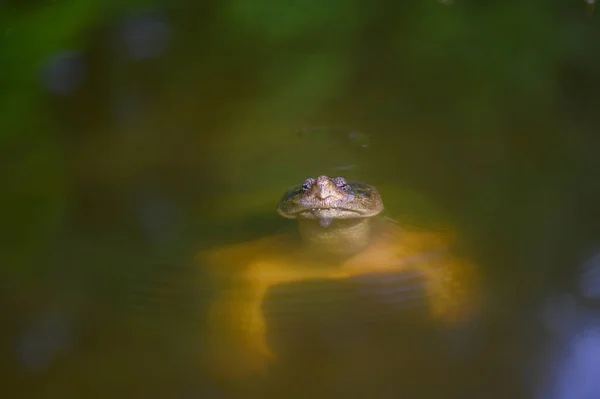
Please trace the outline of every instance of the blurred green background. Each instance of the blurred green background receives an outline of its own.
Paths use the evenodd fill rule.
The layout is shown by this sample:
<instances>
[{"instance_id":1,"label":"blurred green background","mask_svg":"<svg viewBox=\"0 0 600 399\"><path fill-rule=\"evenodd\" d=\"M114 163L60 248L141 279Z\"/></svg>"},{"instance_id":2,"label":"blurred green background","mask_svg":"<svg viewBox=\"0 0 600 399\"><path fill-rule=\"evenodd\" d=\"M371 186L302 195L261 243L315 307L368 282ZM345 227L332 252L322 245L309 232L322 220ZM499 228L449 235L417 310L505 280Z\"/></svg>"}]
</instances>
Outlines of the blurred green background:
<instances>
[{"instance_id":1,"label":"blurred green background","mask_svg":"<svg viewBox=\"0 0 600 399\"><path fill-rule=\"evenodd\" d=\"M326 174L362 180L380 188L390 216L417 224L450 225L459 230L470 255L480 263L488 282L491 314L505 314L498 325L510 324L515 312L551 290L568 289L575 267L598 242L600 140L596 110L600 104L600 32L593 4L567 1L360 1L356 0L258 1L28 0L0 1L0 147L2 163L0 293L6 353L5 372L13 376L14 388L28 397L74 397L73 374L85 381L85 370L63 372L48 363L79 364L75 353L45 362L21 341L48 313L75 325L84 343L77 353L104 353L100 342L128 342L126 330L142 346L178 323L189 335L186 344L196 337L189 314L201 314L202 303L191 298L203 290L183 278L197 250L269 234L286 225L273 211L284 190L311 176ZM158 371L120 364L132 374L161 375ZM174 357L191 350L164 345L160 350ZM101 360L89 367L112 368L115 360ZM32 368L38 369L38 385L28 385ZM60 342L67 346L71 336L59 329Z\"/></svg>"}]
</instances>

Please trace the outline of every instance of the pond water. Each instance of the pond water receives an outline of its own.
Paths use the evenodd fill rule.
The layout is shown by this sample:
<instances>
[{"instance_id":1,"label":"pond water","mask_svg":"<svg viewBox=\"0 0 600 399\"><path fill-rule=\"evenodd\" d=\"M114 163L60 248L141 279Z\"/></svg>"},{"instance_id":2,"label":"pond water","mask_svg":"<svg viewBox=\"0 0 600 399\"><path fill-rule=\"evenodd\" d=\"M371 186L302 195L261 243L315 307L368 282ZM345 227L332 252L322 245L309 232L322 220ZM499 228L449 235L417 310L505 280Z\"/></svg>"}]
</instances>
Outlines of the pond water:
<instances>
[{"instance_id":1,"label":"pond water","mask_svg":"<svg viewBox=\"0 0 600 399\"><path fill-rule=\"evenodd\" d=\"M600 37L592 2L582 5L456 2L311 2L295 5L264 1L264 7L246 0L226 2L104 2L91 0L77 5L72 2L0 2L5 86L0 126L4 164L2 277L0 284L3 362L0 367L9 396L23 398L125 398L324 397L513 398L576 399L600 396L600 387L589 374L595 363L587 353L597 352L597 303L598 197L600 190L596 109L600 57L592 50ZM434 231L451 229L460 240L455 252L474 264L481 279L481 313L464 326L439 330L428 317L421 276L409 274L361 281L362 295L355 294L356 281L315 281L274 286L264 303L272 340L283 360L265 375L222 383L211 376L202 361L207 350L208 308L223 287L213 284L199 254L294 230L294 222L277 216L276 205L288 188L320 174L362 181L380 189L388 216L400 224ZM407 308L385 302L389 295Z\"/></svg>"}]
</instances>

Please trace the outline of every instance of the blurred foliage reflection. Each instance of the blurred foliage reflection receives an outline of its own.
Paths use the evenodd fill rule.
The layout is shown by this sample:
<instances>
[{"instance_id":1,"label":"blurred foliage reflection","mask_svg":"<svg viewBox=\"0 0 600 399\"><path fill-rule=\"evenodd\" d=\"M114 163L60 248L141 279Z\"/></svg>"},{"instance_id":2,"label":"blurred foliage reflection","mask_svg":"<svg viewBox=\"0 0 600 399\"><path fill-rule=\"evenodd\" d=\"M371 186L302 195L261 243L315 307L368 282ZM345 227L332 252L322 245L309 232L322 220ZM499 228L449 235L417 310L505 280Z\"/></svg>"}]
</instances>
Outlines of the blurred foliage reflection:
<instances>
[{"instance_id":1,"label":"blurred foliage reflection","mask_svg":"<svg viewBox=\"0 0 600 399\"><path fill-rule=\"evenodd\" d=\"M500 397L518 397L528 391L514 371L520 366L524 343L511 329L550 292L569 290L580 264L598 242L599 148L595 110L600 104L600 53L595 51L600 35L594 4L565 1L422 1L414 2L335 0L297 2L236 0L221 2L127 0L23 1L0 0L0 145L3 167L0 303L6 361L2 367L15 397L178 397L207 393L195 374L203 331L203 313L211 291L193 260L199 250L265 236L287 225L273 211L284 190L312 175L341 175L378 186L391 215L403 222L438 228L451 224L461 232L466 252L481 265L489 301L477 382L495 386Z\"/></svg>"}]
</instances>

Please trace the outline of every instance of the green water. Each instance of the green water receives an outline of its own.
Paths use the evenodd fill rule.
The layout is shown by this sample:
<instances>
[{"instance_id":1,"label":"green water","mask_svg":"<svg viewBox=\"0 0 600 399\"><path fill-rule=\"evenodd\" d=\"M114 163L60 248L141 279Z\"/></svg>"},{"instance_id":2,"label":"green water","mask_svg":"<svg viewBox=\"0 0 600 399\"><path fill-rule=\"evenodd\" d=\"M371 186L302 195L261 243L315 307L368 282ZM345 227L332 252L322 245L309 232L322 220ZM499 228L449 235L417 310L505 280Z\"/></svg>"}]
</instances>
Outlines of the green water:
<instances>
[{"instance_id":1,"label":"green water","mask_svg":"<svg viewBox=\"0 0 600 399\"><path fill-rule=\"evenodd\" d=\"M503 398L528 397L519 371L528 355L518 325L547 293L569 289L576 267L598 241L597 200L599 192L596 121L599 54L592 50L600 38L594 9L579 4L503 2L408 3L339 1L297 3L235 1L194 3L88 2L0 3L3 90L0 122L2 161L2 277L0 298L4 360L1 367L10 397L28 398L133 397L155 398L222 397L199 371L207 304L214 293L195 257L199 251L265 236L291 227L273 211L285 189L311 176L328 175L363 181L380 188L389 216L407 224L433 228L451 227L460 233L463 253L480 265L487 300L474 361L459 384L479 385ZM119 24L132 12L148 9L169 23L165 50L155 57L133 60L118 40ZM53 55L64 49L84 54L86 65L81 85L64 96L44 88L42 69ZM273 398L301 391L303 383L282 378ZM343 390L352 382L340 379L338 390L314 393L345 398L373 393ZM264 388L247 385L247 395Z\"/></svg>"}]
</instances>

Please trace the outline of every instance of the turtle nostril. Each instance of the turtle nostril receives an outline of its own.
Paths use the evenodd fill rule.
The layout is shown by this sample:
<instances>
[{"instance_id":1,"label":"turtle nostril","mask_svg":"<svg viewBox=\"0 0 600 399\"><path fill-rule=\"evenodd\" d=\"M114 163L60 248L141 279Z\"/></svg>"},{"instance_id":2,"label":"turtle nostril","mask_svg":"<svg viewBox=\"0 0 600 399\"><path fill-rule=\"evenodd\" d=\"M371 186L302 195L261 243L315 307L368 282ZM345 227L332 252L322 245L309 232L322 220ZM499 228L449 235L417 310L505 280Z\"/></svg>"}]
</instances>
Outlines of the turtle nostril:
<instances>
[{"instance_id":1,"label":"turtle nostril","mask_svg":"<svg viewBox=\"0 0 600 399\"><path fill-rule=\"evenodd\" d=\"M320 191L316 193L316 197L321 200L324 200L330 197L332 195L324 190L320 190Z\"/></svg>"}]
</instances>

